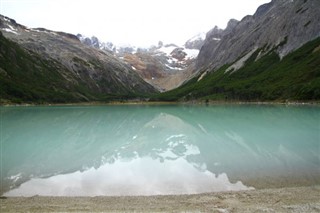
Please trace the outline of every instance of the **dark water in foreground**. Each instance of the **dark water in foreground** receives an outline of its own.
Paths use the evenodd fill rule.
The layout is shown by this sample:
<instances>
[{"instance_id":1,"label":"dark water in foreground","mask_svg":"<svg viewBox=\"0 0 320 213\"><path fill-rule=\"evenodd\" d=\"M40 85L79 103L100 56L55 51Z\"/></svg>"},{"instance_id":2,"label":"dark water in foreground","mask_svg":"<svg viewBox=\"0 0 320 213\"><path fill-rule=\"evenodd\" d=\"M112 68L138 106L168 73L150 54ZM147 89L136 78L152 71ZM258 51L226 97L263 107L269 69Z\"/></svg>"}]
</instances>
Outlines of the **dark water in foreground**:
<instances>
[{"instance_id":1,"label":"dark water in foreground","mask_svg":"<svg viewBox=\"0 0 320 213\"><path fill-rule=\"evenodd\" d=\"M1 194L8 196L25 196L42 195L65 196L130 195L183 194L270 187L282 187L294 185L305 185L320 184L320 106L289 106L228 105L208 106L185 106L163 105L161 106L113 106L33 107L1 107Z\"/></svg>"}]
</instances>

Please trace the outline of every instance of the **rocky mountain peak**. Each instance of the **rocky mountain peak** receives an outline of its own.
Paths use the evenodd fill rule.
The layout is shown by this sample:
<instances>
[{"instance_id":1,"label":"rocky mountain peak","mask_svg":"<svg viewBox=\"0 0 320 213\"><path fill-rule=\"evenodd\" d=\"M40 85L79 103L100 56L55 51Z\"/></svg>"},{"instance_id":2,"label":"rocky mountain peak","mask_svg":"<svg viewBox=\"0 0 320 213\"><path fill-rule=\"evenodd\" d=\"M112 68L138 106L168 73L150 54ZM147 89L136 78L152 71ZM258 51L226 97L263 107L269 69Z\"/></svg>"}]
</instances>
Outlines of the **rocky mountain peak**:
<instances>
[{"instance_id":1,"label":"rocky mountain peak","mask_svg":"<svg viewBox=\"0 0 320 213\"><path fill-rule=\"evenodd\" d=\"M158 48L160 48L164 45L162 41L159 41L158 44Z\"/></svg>"},{"instance_id":2,"label":"rocky mountain peak","mask_svg":"<svg viewBox=\"0 0 320 213\"><path fill-rule=\"evenodd\" d=\"M214 28L209 31L206 35L206 40L220 40L222 36L222 34L224 30L219 28L220 27L216 26Z\"/></svg>"},{"instance_id":3,"label":"rocky mountain peak","mask_svg":"<svg viewBox=\"0 0 320 213\"><path fill-rule=\"evenodd\" d=\"M200 50L202 46L204 43L205 37L206 39L206 34L204 33L200 33L198 34L187 41L184 45L187 49L195 49Z\"/></svg>"},{"instance_id":4,"label":"rocky mountain peak","mask_svg":"<svg viewBox=\"0 0 320 213\"><path fill-rule=\"evenodd\" d=\"M239 22L238 20L234 19L230 19L227 24L227 26L225 30L224 31L228 32L233 30Z\"/></svg>"},{"instance_id":5,"label":"rocky mountain peak","mask_svg":"<svg viewBox=\"0 0 320 213\"><path fill-rule=\"evenodd\" d=\"M320 16L319 10L320 6L320 0L273 0L272 2L262 5L256 10L255 14L246 16L239 22L235 20L230 20L226 29L219 34L216 27L209 31L203 46L199 54L196 64L197 69L207 67L211 70L219 67L227 63L231 63L258 48L267 47L272 50L274 47L281 58L296 49L300 47L307 42L320 36L320 26L319 24ZM218 33L220 40L212 39Z\"/></svg>"},{"instance_id":6,"label":"rocky mountain peak","mask_svg":"<svg viewBox=\"0 0 320 213\"><path fill-rule=\"evenodd\" d=\"M4 16L0 14L0 28L5 29L7 29L11 27L9 26L13 27L17 27L26 28L25 26L18 24L15 20L8 17Z\"/></svg>"},{"instance_id":7,"label":"rocky mountain peak","mask_svg":"<svg viewBox=\"0 0 320 213\"><path fill-rule=\"evenodd\" d=\"M257 17L259 17L265 15L271 8L274 4L274 1L272 1L272 2L264 4L258 7L256 11L253 16L256 18Z\"/></svg>"}]
</instances>

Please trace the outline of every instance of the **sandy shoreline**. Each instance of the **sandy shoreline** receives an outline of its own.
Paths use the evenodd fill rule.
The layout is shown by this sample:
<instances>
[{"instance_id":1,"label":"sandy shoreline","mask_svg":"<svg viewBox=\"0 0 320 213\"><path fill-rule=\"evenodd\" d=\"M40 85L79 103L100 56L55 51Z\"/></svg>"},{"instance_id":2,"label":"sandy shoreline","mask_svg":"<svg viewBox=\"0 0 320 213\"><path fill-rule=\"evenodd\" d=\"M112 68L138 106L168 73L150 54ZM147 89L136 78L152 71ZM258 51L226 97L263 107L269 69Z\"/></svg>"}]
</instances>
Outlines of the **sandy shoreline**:
<instances>
[{"instance_id":1,"label":"sandy shoreline","mask_svg":"<svg viewBox=\"0 0 320 213\"><path fill-rule=\"evenodd\" d=\"M43 197L39 196L29 197L15 197L3 198L0 200L1 204L0 212L320 212L320 185L315 186L268 189L264 189L245 191L212 193L192 195L149 196L117 197Z\"/></svg>"}]
</instances>

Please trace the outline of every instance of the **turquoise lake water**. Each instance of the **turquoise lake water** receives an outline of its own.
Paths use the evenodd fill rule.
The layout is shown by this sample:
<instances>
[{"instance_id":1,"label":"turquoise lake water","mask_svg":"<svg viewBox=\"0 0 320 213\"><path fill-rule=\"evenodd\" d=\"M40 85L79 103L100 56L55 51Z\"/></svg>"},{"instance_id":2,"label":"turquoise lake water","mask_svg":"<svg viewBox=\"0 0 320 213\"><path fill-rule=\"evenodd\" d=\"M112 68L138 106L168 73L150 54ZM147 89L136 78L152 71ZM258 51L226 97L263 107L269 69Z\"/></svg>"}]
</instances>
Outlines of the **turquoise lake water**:
<instances>
[{"instance_id":1,"label":"turquoise lake water","mask_svg":"<svg viewBox=\"0 0 320 213\"><path fill-rule=\"evenodd\" d=\"M79 106L1 107L1 194L5 196L29 196L38 195L71 196L126 195L187 194L221 191L320 184L320 106L246 105L183 106L179 105L163 105L159 106L147 105L119 106Z\"/></svg>"}]
</instances>

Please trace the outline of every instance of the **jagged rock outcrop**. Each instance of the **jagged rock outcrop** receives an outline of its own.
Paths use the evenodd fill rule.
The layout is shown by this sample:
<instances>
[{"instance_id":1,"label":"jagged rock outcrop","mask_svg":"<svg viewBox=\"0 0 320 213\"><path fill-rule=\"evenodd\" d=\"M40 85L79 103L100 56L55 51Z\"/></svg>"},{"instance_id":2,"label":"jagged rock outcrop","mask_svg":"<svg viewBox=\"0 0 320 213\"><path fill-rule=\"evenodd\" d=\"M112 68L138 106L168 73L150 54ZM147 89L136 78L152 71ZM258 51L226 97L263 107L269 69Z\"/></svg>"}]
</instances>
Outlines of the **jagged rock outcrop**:
<instances>
[{"instance_id":1,"label":"jagged rock outcrop","mask_svg":"<svg viewBox=\"0 0 320 213\"><path fill-rule=\"evenodd\" d=\"M101 42L96 36L88 37L84 36L81 34L76 34L77 38L84 44L91 47L102 50L106 52L111 53L115 52L116 48L112 42Z\"/></svg>"},{"instance_id":2,"label":"jagged rock outcrop","mask_svg":"<svg viewBox=\"0 0 320 213\"><path fill-rule=\"evenodd\" d=\"M217 33L215 29L210 33L215 36L220 35L219 40L211 39L214 37L208 35L198 57L196 64L196 69L201 70L207 69L214 70L225 64L232 63L251 52L252 50L262 48L270 50L275 48L281 58L311 40L320 36L320 1L316 0L272 0L272 1L259 7L253 16L246 16L239 22L233 20L229 22L228 26L224 31Z\"/></svg>"},{"instance_id":3,"label":"jagged rock outcrop","mask_svg":"<svg viewBox=\"0 0 320 213\"><path fill-rule=\"evenodd\" d=\"M171 53L172 57L176 59L182 61L180 60L184 60L187 54L186 52L185 54L184 50L183 52L184 48L175 48Z\"/></svg>"},{"instance_id":4,"label":"jagged rock outcrop","mask_svg":"<svg viewBox=\"0 0 320 213\"><path fill-rule=\"evenodd\" d=\"M200 50L204 43L204 41L206 37L207 36L203 33L201 33L197 35L190 39L184 44L185 48L190 49L195 49Z\"/></svg>"}]
</instances>

